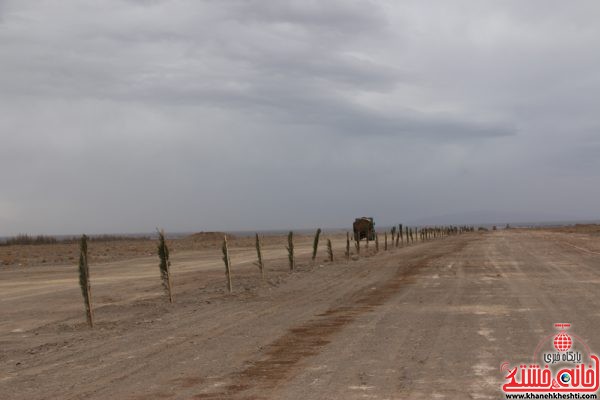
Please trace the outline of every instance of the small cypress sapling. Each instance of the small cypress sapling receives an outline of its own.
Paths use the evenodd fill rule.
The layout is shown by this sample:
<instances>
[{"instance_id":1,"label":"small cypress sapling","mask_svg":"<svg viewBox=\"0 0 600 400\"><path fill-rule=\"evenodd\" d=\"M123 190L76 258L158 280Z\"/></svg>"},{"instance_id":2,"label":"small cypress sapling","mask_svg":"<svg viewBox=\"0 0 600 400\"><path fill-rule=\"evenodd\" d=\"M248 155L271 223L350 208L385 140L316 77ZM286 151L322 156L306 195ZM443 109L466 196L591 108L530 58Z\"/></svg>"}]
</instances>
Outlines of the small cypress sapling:
<instances>
[{"instance_id":1,"label":"small cypress sapling","mask_svg":"<svg viewBox=\"0 0 600 400\"><path fill-rule=\"evenodd\" d=\"M288 245L286 248L288 252L288 256L290 271L294 271L295 269L294 245L293 240L293 231L290 231L288 235Z\"/></svg>"},{"instance_id":2,"label":"small cypress sapling","mask_svg":"<svg viewBox=\"0 0 600 400\"><path fill-rule=\"evenodd\" d=\"M164 230L158 231L159 236L158 253L160 260L159 266L160 270L163 288L164 288L169 298L169 302L173 304L172 286L170 270L171 263L169 257L169 250L165 238Z\"/></svg>"},{"instance_id":3,"label":"small cypress sapling","mask_svg":"<svg viewBox=\"0 0 600 400\"><path fill-rule=\"evenodd\" d=\"M375 248L376 254L379 250L379 246L378 235L375 231Z\"/></svg>"},{"instance_id":4,"label":"small cypress sapling","mask_svg":"<svg viewBox=\"0 0 600 400\"><path fill-rule=\"evenodd\" d=\"M400 241L403 245L404 244L403 231L403 225L401 224L399 224L399 235Z\"/></svg>"},{"instance_id":5,"label":"small cypress sapling","mask_svg":"<svg viewBox=\"0 0 600 400\"><path fill-rule=\"evenodd\" d=\"M360 253L360 236L357 236L355 241L355 246L357 254L358 256Z\"/></svg>"},{"instance_id":6,"label":"small cypress sapling","mask_svg":"<svg viewBox=\"0 0 600 400\"><path fill-rule=\"evenodd\" d=\"M384 233L384 251L387 251L388 247L388 243L387 232L386 230Z\"/></svg>"},{"instance_id":7,"label":"small cypress sapling","mask_svg":"<svg viewBox=\"0 0 600 400\"><path fill-rule=\"evenodd\" d=\"M321 234L321 230L319 227L316 232L314 237L313 246L312 261L314 262L316 258L319 240L320 234Z\"/></svg>"},{"instance_id":8,"label":"small cypress sapling","mask_svg":"<svg viewBox=\"0 0 600 400\"><path fill-rule=\"evenodd\" d=\"M261 277L263 280L264 278L264 265L262 255L262 241L258 234L259 233L256 233L255 238L255 245L257 253L257 265L260 271Z\"/></svg>"},{"instance_id":9,"label":"small cypress sapling","mask_svg":"<svg viewBox=\"0 0 600 400\"><path fill-rule=\"evenodd\" d=\"M80 287L84 300L87 321L91 328L93 328L93 313L91 299L91 288L89 270L87 244L88 238L86 235L82 235L80 242L79 274Z\"/></svg>"},{"instance_id":10,"label":"small cypress sapling","mask_svg":"<svg viewBox=\"0 0 600 400\"><path fill-rule=\"evenodd\" d=\"M346 245L345 256L348 261L350 257L350 239L349 232L347 232L346 243Z\"/></svg>"},{"instance_id":11,"label":"small cypress sapling","mask_svg":"<svg viewBox=\"0 0 600 400\"><path fill-rule=\"evenodd\" d=\"M327 239L327 250L330 263L334 261L334 257L333 253L332 244L330 239Z\"/></svg>"},{"instance_id":12,"label":"small cypress sapling","mask_svg":"<svg viewBox=\"0 0 600 400\"><path fill-rule=\"evenodd\" d=\"M394 225L391 230L391 244L393 247L395 239L396 235L396 228Z\"/></svg>"},{"instance_id":13,"label":"small cypress sapling","mask_svg":"<svg viewBox=\"0 0 600 400\"><path fill-rule=\"evenodd\" d=\"M222 246L223 259L225 266L225 271L226 275L228 292L232 293L232 283L230 267L231 267L229 254L228 249L228 244L226 235L225 234L224 239Z\"/></svg>"}]
</instances>

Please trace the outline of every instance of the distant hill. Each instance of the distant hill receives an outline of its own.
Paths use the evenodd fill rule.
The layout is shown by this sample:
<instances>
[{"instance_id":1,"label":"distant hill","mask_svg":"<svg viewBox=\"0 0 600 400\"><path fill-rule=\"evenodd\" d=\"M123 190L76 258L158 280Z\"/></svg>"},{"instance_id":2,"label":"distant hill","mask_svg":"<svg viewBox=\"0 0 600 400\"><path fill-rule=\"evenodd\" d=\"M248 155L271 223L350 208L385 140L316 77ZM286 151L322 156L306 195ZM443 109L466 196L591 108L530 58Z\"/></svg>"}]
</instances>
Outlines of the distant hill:
<instances>
[{"instance_id":1,"label":"distant hill","mask_svg":"<svg viewBox=\"0 0 600 400\"><path fill-rule=\"evenodd\" d=\"M227 235L228 239L234 239L236 236L223 232L197 232L186 237L186 239L190 239L194 241L219 241L223 240L224 236Z\"/></svg>"}]
</instances>

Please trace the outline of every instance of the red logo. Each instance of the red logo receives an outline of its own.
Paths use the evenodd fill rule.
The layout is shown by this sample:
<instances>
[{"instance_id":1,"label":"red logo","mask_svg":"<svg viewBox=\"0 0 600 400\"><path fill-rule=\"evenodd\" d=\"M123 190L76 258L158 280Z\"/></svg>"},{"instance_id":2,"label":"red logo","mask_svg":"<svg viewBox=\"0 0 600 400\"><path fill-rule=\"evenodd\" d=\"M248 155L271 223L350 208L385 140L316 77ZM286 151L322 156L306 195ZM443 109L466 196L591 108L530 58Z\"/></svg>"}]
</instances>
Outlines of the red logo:
<instances>
[{"instance_id":1,"label":"red logo","mask_svg":"<svg viewBox=\"0 0 600 400\"><path fill-rule=\"evenodd\" d=\"M572 340L570 336L565 332L565 329L570 327L570 324L558 323L554 326L558 328L564 328L561 332L555 336L553 343L556 350L560 352L564 352L570 349L572 345Z\"/></svg>"},{"instance_id":2,"label":"red logo","mask_svg":"<svg viewBox=\"0 0 600 400\"><path fill-rule=\"evenodd\" d=\"M560 330L557 334L547 336L539 343L534 353L533 362L529 363L522 363L512 369L507 361L501 364L501 371L507 373L504 379L509 381L502 386L502 390L507 393L513 392L528 393L596 393L600 388L600 360L578 336L565 333L571 325L567 323L559 323L554 326Z\"/></svg>"}]
</instances>

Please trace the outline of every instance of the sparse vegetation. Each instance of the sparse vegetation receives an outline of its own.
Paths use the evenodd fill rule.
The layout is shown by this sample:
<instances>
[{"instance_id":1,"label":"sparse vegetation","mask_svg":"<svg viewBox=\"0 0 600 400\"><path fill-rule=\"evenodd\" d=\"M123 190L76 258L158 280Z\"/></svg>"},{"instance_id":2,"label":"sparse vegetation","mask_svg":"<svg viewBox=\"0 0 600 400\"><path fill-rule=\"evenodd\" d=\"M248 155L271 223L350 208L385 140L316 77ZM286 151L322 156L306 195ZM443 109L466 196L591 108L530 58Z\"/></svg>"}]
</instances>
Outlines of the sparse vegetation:
<instances>
[{"instance_id":1,"label":"sparse vegetation","mask_svg":"<svg viewBox=\"0 0 600 400\"><path fill-rule=\"evenodd\" d=\"M150 240L150 237L146 236L129 236L117 235L104 234L100 235L89 236L89 240L92 242L115 242L120 241L139 240L141 241L146 240ZM65 240L68 241L68 239Z\"/></svg>"},{"instance_id":2,"label":"sparse vegetation","mask_svg":"<svg viewBox=\"0 0 600 400\"><path fill-rule=\"evenodd\" d=\"M73 236L58 238L53 236L43 235L36 235L20 234L13 237L8 238L0 242L0 246L27 245L39 245L68 244L74 244L79 242L80 238ZM87 236L87 242L112 242L130 240L149 240L149 237L145 236L129 236L104 234L102 235L97 235Z\"/></svg>"},{"instance_id":3,"label":"sparse vegetation","mask_svg":"<svg viewBox=\"0 0 600 400\"><path fill-rule=\"evenodd\" d=\"M11 245L40 245L53 244L58 243L58 239L54 237L50 236L40 235L34 236L30 236L26 234L20 234L14 237L6 239L5 241L0 243L0 245L10 246Z\"/></svg>"},{"instance_id":4,"label":"sparse vegetation","mask_svg":"<svg viewBox=\"0 0 600 400\"><path fill-rule=\"evenodd\" d=\"M169 251L168 247L166 243L164 230L158 231L159 236L158 253L160 261L159 265L161 276L163 286L168 296L170 303L173 303L172 284L171 280L170 267L171 265L169 257Z\"/></svg>"},{"instance_id":5,"label":"sparse vegetation","mask_svg":"<svg viewBox=\"0 0 600 400\"><path fill-rule=\"evenodd\" d=\"M385 231L384 234L384 251L387 251L388 249L388 242L387 231Z\"/></svg>"},{"instance_id":6,"label":"sparse vegetation","mask_svg":"<svg viewBox=\"0 0 600 400\"><path fill-rule=\"evenodd\" d=\"M89 325L93 328L94 325L93 320L93 316L91 296L91 288L89 271L88 256L87 243L88 239L86 235L82 235L80 242L79 272L79 281L82 294L83 295L86 313L86 318Z\"/></svg>"}]
</instances>

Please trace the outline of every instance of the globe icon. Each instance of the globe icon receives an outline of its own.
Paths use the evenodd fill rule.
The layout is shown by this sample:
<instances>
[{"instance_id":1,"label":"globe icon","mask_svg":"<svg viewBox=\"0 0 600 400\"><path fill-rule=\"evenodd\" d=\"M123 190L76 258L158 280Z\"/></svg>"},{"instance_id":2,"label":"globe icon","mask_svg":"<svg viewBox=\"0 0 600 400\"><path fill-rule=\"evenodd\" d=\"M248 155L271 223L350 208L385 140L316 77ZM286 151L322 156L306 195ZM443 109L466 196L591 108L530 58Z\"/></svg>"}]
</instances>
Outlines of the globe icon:
<instances>
[{"instance_id":1,"label":"globe icon","mask_svg":"<svg viewBox=\"0 0 600 400\"><path fill-rule=\"evenodd\" d=\"M570 382L571 378L571 376L567 373L563 373L560 377L561 382L565 383L566 384Z\"/></svg>"},{"instance_id":2,"label":"globe icon","mask_svg":"<svg viewBox=\"0 0 600 400\"><path fill-rule=\"evenodd\" d=\"M560 332L559 334L555 336L553 343L556 350L560 352L564 352L570 349L572 345L572 340L570 336L564 332Z\"/></svg>"}]
</instances>

